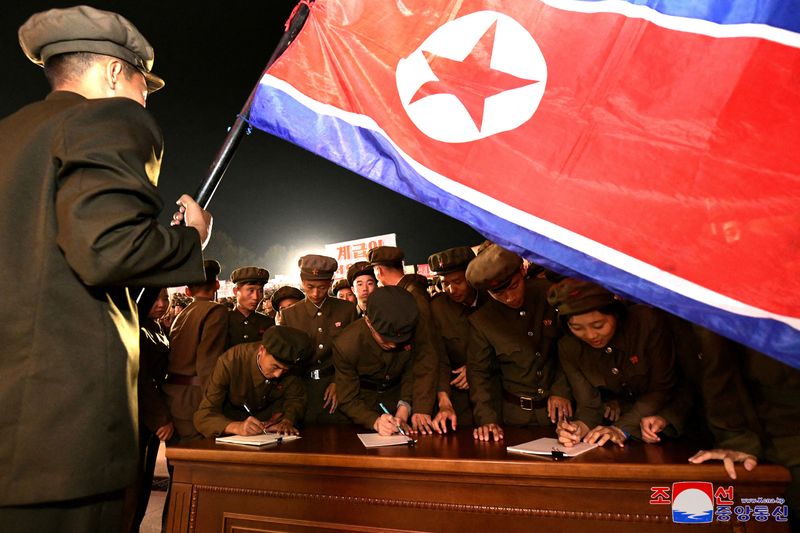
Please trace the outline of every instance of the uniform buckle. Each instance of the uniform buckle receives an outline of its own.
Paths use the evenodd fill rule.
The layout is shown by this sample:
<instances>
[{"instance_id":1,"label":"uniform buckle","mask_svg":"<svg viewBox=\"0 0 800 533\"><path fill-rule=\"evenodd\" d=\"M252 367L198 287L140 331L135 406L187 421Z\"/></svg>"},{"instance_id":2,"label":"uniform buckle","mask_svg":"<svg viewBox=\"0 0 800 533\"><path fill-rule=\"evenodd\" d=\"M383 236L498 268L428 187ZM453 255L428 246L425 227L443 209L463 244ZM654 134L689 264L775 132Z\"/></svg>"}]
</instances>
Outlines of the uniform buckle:
<instances>
[{"instance_id":1,"label":"uniform buckle","mask_svg":"<svg viewBox=\"0 0 800 533\"><path fill-rule=\"evenodd\" d=\"M533 409L533 400L531 397L521 396L519 398L520 408L526 411L532 411Z\"/></svg>"},{"instance_id":2,"label":"uniform buckle","mask_svg":"<svg viewBox=\"0 0 800 533\"><path fill-rule=\"evenodd\" d=\"M311 379L315 380L319 380L320 378L320 370L318 369L316 369L312 371L311 370L310 375Z\"/></svg>"}]
</instances>

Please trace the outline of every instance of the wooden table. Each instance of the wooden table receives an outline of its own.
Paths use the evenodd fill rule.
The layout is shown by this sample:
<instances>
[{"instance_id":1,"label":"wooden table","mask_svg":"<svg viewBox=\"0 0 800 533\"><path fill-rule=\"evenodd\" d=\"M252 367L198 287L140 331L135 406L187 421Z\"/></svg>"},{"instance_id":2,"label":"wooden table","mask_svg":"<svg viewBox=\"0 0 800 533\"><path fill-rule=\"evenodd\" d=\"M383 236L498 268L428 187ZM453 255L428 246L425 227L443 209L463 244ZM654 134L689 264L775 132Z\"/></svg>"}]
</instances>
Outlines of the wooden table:
<instances>
[{"instance_id":1,"label":"wooden table","mask_svg":"<svg viewBox=\"0 0 800 533\"><path fill-rule=\"evenodd\" d=\"M729 480L720 463L691 465L686 460L697 448L689 443L675 441L653 446L635 442L622 449L611 445L560 462L508 453L505 447L553 434L549 428L506 428L505 442L474 442L469 427L445 436L422 436L415 447L403 446L365 449L356 434L364 431L354 426L323 426L306 428L299 440L261 449L215 444L213 439L167 449L166 456L174 467L168 523L169 532L227 532L284 531L293 532L390 531L485 532L575 531L588 527L592 533L601 532L673 530L670 505L650 505L651 487L682 481L709 481L722 486L734 485L736 506L742 497L773 497L782 494L790 478L787 470L779 466L762 464L753 473L737 468L738 480ZM728 524L717 522L704 528L716 531L788 531L788 526L775 521L738 523L735 518Z\"/></svg>"}]
</instances>

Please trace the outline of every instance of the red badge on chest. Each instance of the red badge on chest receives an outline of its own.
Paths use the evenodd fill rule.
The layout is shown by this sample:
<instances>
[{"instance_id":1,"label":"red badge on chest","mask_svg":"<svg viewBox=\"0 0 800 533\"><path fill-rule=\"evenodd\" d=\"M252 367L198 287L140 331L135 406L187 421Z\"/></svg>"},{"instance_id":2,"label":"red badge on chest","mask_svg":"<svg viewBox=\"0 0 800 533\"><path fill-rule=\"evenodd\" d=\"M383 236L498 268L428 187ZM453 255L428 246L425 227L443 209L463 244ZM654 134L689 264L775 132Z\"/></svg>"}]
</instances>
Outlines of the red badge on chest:
<instances>
[{"instance_id":1,"label":"red badge on chest","mask_svg":"<svg viewBox=\"0 0 800 533\"><path fill-rule=\"evenodd\" d=\"M634 365L638 364L639 359L637 355L633 355L633 356L629 358L630 362Z\"/></svg>"}]
</instances>

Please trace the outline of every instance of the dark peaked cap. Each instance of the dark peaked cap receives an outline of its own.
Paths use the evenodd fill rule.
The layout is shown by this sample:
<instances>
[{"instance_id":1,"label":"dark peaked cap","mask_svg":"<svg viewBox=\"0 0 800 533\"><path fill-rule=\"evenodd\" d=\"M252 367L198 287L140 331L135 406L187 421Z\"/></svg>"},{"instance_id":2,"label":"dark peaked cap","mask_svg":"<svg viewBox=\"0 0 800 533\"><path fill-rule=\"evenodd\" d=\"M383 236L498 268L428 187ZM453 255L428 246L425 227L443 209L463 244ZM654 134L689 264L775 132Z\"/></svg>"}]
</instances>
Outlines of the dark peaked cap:
<instances>
[{"instance_id":1,"label":"dark peaked cap","mask_svg":"<svg viewBox=\"0 0 800 533\"><path fill-rule=\"evenodd\" d=\"M366 314L372 326L386 341L400 343L408 341L413 335L419 314L417 306L413 296L405 289L396 286L378 287L369 297Z\"/></svg>"},{"instance_id":2,"label":"dark peaked cap","mask_svg":"<svg viewBox=\"0 0 800 533\"><path fill-rule=\"evenodd\" d=\"M252 283L264 285L269 281L269 272L265 269L259 267L249 266L239 268L233 271L231 275L231 282L237 284Z\"/></svg>"},{"instance_id":3,"label":"dark peaked cap","mask_svg":"<svg viewBox=\"0 0 800 533\"><path fill-rule=\"evenodd\" d=\"M87 52L115 57L129 63L142 73L146 80L149 93L155 92L164 86L164 80L152 73L154 51L151 45L132 23L118 14L83 5L62 9L54 9L34 14L19 28L18 35L20 46L27 57L36 64L42 66L50 57L64 53Z\"/></svg>"},{"instance_id":4,"label":"dark peaked cap","mask_svg":"<svg viewBox=\"0 0 800 533\"><path fill-rule=\"evenodd\" d=\"M386 246L380 246L369 250L368 255L368 261L373 265L379 265L397 263L403 261L404 257L404 253L402 249L398 247Z\"/></svg>"},{"instance_id":5,"label":"dark peaked cap","mask_svg":"<svg viewBox=\"0 0 800 533\"><path fill-rule=\"evenodd\" d=\"M470 285L479 290L500 291L506 287L514 274L518 272L523 262L520 256L503 248L496 244L491 244L481 251L470 263L466 271L466 276Z\"/></svg>"},{"instance_id":6,"label":"dark peaked cap","mask_svg":"<svg viewBox=\"0 0 800 533\"><path fill-rule=\"evenodd\" d=\"M308 334L298 329L292 327L280 325L276 325L267 329L263 335L261 343L269 354L282 363L289 366L297 366L301 365L313 355L314 349L311 339Z\"/></svg>"},{"instance_id":7,"label":"dark peaked cap","mask_svg":"<svg viewBox=\"0 0 800 533\"><path fill-rule=\"evenodd\" d=\"M549 304L553 306L561 317L582 314L608 306L618 299L614 294L597 284L572 278L566 278L549 288L547 299Z\"/></svg>"},{"instance_id":8,"label":"dark peaked cap","mask_svg":"<svg viewBox=\"0 0 800 533\"><path fill-rule=\"evenodd\" d=\"M475 257L475 255L471 248L467 246L452 248L439 252L435 253L429 256L428 263L430 269L440 275L443 275L452 272L466 269L468 265Z\"/></svg>"},{"instance_id":9,"label":"dark peaked cap","mask_svg":"<svg viewBox=\"0 0 800 533\"><path fill-rule=\"evenodd\" d=\"M300 267L301 279L312 280L331 280L338 267L338 263L334 258L326 256L310 254L300 258L297 265Z\"/></svg>"},{"instance_id":10,"label":"dark peaked cap","mask_svg":"<svg viewBox=\"0 0 800 533\"><path fill-rule=\"evenodd\" d=\"M353 264L348 268L347 275L347 279L350 286L352 287L355 279L363 275L367 275L375 279L374 270L370 262L365 261L361 261Z\"/></svg>"}]
</instances>

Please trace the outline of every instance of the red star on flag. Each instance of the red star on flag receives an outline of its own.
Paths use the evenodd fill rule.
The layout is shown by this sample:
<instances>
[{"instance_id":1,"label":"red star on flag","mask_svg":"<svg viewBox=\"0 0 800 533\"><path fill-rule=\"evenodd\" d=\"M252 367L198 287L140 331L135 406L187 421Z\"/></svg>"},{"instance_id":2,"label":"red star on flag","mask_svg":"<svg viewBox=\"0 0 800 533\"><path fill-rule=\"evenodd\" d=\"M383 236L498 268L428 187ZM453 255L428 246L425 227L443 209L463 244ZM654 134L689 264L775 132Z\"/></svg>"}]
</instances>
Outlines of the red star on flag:
<instances>
[{"instance_id":1,"label":"red star on flag","mask_svg":"<svg viewBox=\"0 0 800 533\"><path fill-rule=\"evenodd\" d=\"M538 80L524 79L490 67L497 23L495 22L486 31L463 61L456 61L424 51L423 52L427 61L438 80L425 83L419 88L410 101L409 104L431 95L445 93L453 94L463 104L479 131L482 126L486 98L508 90L519 88L539 82Z\"/></svg>"}]
</instances>

